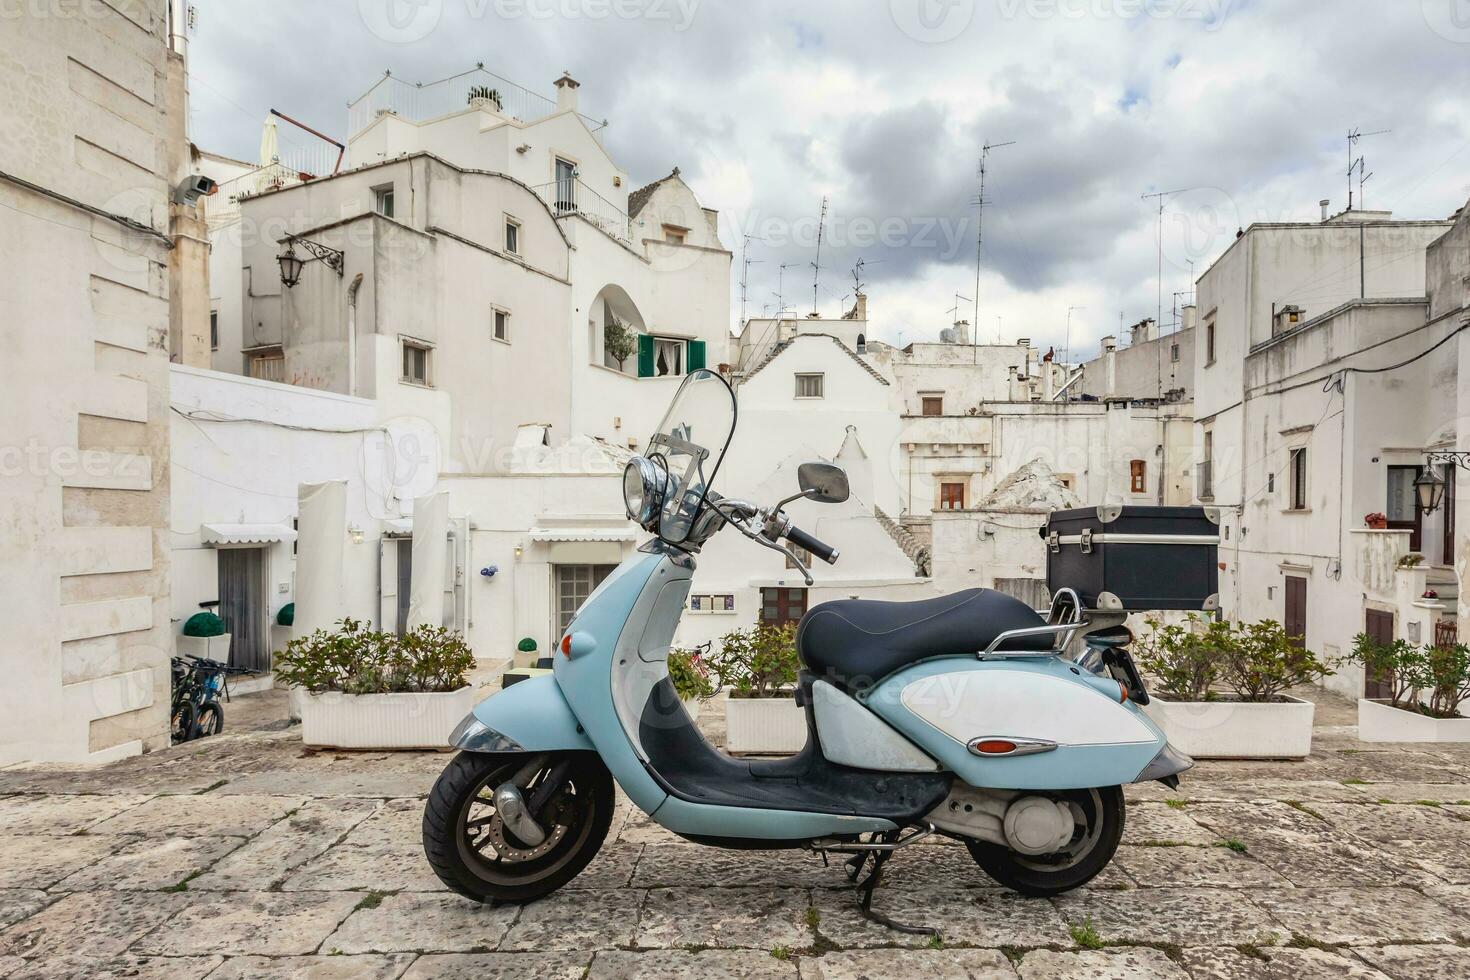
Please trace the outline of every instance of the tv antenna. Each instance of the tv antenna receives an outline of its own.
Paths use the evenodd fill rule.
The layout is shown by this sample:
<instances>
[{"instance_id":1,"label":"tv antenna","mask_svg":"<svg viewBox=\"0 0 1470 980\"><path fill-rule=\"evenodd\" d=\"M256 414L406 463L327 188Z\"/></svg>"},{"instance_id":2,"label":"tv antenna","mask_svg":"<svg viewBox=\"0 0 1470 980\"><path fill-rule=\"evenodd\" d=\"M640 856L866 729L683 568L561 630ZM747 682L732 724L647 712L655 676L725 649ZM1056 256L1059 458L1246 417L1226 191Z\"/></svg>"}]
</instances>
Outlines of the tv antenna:
<instances>
[{"instance_id":1,"label":"tv antenna","mask_svg":"<svg viewBox=\"0 0 1470 980\"><path fill-rule=\"evenodd\" d=\"M946 311L951 317L952 323L958 319L957 313L960 308L961 301L970 302L971 298L962 296L957 290L954 294L955 305Z\"/></svg>"},{"instance_id":2,"label":"tv antenna","mask_svg":"<svg viewBox=\"0 0 1470 980\"><path fill-rule=\"evenodd\" d=\"M1386 129L1364 133L1355 127L1348 131L1346 138L1348 166L1346 172L1348 196L1347 210L1351 211L1353 207L1353 187L1352 180L1355 169L1359 176L1359 194L1358 207L1362 210L1362 185L1373 173L1364 174L1364 156L1360 155L1354 159L1354 148L1361 139L1370 136L1392 133L1392 129Z\"/></svg>"},{"instance_id":3,"label":"tv antenna","mask_svg":"<svg viewBox=\"0 0 1470 980\"><path fill-rule=\"evenodd\" d=\"M1070 322L1073 311L1086 309L1088 307L1081 305L1072 305L1068 307L1066 319L1065 342L1063 355L1064 360L1070 357Z\"/></svg>"},{"instance_id":4,"label":"tv antenna","mask_svg":"<svg viewBox=\"0 0 1470 980\"><path fill-rule=\"evenodd\" d=\"M825 218L828 208L828 198L824 195L821 200L816 246L815 259L811 264L814 271L813 286L813 304L812 315L816 316L818 312L818 288L820 265L820 252L825 223Z\"/></svg>"},{"instance_id":5,"label":"tv antenna","mask_svg":"<svg viewBox=\"0 0 1470 980\"><path fill-rule=\"evenodd\" d=\"M1166 204L1167 198L1194 188L1184 188L1166 191L1141 194L1141 199L1155 199L1157 203L1156 232L1157 255L1156 286L1156 307L1155 330L1161 329L1162 311L1162 217ZM1120 314L1120 329L1121 327L1121 312Z\"/></svg>"},{"instance_id":6,"label":"tv antenna","mask_svg":"<svg viewBox=\"0 0 1470 980\"><path fill-rule=\"evenodd\" d=\"M789 262L779 264L778 269L778 289L774 294L778 301L778 315L783 314L786 308L784 302L784 270L799 263Z\"/></svg>"},{"instance_id":7,"label":"tv antenna","mask_svg":"<svg viewBox=\"0 0 1470 980\"><path fill-rule=\"evenodd\" d=\"M761 260L750 260L747 256L748 246L751 241L765 241L759 236L747 233L743 236L742 249L742 278L740 282L741 290L741 312L740 321L742 331L746 322L746 305L749 265L754 264L760 264Z\"/></svg>"},{"instance_id":8,"label":"tv antenna","mask_svg":"<svg viewBox=\"0 0 1470 980\"><path fill-rule=\"evenodd\" d=\"M985 198L985 180L987 171L988 155L991 150L1016 144L1016 140L996 143L987 142L983 145L977 169L979 184L978 194L971 204L977 208L977 237L975 275L973 322L978 326L978 303L980 279L981 255L983 236L983 208L989 203Z\"/></svg>"},{"instance_id":9,"label":"tv antenna","mask_svg":"<svg viewBox=\"0 0 1470 980\"><path fill-rule=\"evenodd\" d=\"M994 315L997 322L997 345L1003 343L1002 336L1002 315Z\"/></svg>"}]
</instances>

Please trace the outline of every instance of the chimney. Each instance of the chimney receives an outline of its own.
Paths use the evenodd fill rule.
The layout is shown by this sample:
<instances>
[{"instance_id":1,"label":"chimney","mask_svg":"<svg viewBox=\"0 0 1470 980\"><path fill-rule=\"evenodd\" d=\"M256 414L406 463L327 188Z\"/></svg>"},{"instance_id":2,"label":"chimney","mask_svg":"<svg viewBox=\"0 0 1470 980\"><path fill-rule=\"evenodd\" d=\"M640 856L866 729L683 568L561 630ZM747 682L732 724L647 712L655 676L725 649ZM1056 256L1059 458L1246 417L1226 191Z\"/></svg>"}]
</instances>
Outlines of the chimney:
<instances>
[{"instance_id":1,"label":"chimney","mask_svg":"<svg viewBox=\"0 0 1470 980\"><path fill-rule=\"evenodd\" d=\"M1115 336L1109 335L1102 338L1101 343L1102 350L1106 353L1115 351L1117 348L1117 341Z\"/></svg>"},{"instance_id":2,"label":"chimney","mask_svg":"<svg viewBox=\"0 0 1470 980\"><path fill-rule=\"evenodd\" d=\"M1329 216L1330 199L1321 199L1319 203L1321 220L1324 222L1328 220Z\"/></svg>"},{"instance_id":3,"label":"chimney","mask_svg":"<svg viewBox=\"0 0 1470 980\"><path fill-rule=\"evenodd\" d=\"M1021 348L1030 348L1030 338L1026 337L1021 337L1017 339L1017 346Z\"/></svg>"},{"instance_id":4,"label":"chimney","mask_svg":"<svg viewBox=\"0 0 1470 980\"><path fill-rule=\"evenodd\" d=\"M969 331L970 325L968 320L955 320L953 326L955 341L958 344L969 344Z\"/></svg>"},{"instance_id":5,"label":"chimney","mask_svg":"<svg viewBox=\"0 0 1470 980\"><path fill-rule=\"evenodd\" d=\"M855 296L854 319L865 322L868 318L867 311L867 297L865 293L859 292Z\"/></svg>"},{"instance_id":6,"label":"chimney","mask_svg":"<svg viewBox=\"0 0 1470 980\"><path fill-rule=\"evenodd\" d=\"M1181 330L1189 330L1194 329L1197 325L1197 307L1192 304L1184 306L1181 310Z\"/></svg>"},{"instance_id":7,"label":"chimney","mask_svg":"<svg viewBox=\"0 0 1470 980\"><path fill-rule=\"evenodd\" d=\"M581 85L571 77L569 73L564 71L563 75L554 82L556 90L556 107L557 111L571 110L575 111L578 107L578 99L577 90Z\"/></svg>"},{"instance_id":8,"label":"chimney","mask_svg":"<svg viewBox=\"0 0 1470 980\"><path fill-rule=\"evenodd\" d=\"M1103 347L1105 362L1105 397L1112 397L1117 394L1116 371L1117 349L1116 338L1106 336L1103 340Z\"/></svg>"},{"instance_id":9,"label":"chimney","mask_svg":"<svg viewBox=\"0 0 1470 980\"><path fill-rule=\"evenodd\" d=\"M1147 318L1130 327L1130 345L1134 345L1154 339L1154 319Z\"/></svg>"}]
</instances>

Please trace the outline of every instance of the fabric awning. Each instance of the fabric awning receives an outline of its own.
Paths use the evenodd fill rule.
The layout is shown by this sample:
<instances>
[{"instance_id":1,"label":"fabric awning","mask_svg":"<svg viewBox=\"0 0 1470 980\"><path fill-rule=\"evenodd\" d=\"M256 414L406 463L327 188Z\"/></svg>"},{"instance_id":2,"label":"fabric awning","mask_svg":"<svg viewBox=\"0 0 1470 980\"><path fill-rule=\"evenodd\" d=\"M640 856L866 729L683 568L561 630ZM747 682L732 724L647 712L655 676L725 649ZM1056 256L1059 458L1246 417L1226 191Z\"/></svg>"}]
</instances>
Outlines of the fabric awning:
<instances>
[{"instance_id":1,"label":"fabric awning","mask_svg":"<svg viewBox=\"0 0 1470 980\"><path fill-rule=\"evenodd\" d=\"M543 542L619 542L636 540L637 529L629 524L620 525L534 527L530 529L529 536L532 541Z\"/></svg>"},{"instance_id":2,"label":"fabric awning","mask_svg":"<svg viewBox=\"0 0 1470 980\"><path fill-rule=\"evenodd\" d=\"M297 533L290 525L280 524L231 524L215 523L201 525L201 540L205 545L263 544L296 541Z\"/></svg>"}]
</instances>

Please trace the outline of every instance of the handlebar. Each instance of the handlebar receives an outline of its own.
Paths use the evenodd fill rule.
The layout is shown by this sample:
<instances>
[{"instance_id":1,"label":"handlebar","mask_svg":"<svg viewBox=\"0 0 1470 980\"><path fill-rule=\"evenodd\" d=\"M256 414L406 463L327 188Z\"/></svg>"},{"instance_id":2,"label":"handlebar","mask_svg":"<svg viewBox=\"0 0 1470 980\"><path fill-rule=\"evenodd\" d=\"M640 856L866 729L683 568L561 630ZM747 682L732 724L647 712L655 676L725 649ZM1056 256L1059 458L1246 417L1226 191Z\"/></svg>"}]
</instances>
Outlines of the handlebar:
<instances>
[{"instance_id":1,"label":"handlebar","mask_svg":"<svg viewBox=\"0 0 1470 980\"><path fill-rule=\"evenodd\" d=\"M784 535L789 542L804 549L815 557L829 564L835 564L840 554L839 550L825 543L794 525L788 525Z\"/></svg>"}]
</instances>

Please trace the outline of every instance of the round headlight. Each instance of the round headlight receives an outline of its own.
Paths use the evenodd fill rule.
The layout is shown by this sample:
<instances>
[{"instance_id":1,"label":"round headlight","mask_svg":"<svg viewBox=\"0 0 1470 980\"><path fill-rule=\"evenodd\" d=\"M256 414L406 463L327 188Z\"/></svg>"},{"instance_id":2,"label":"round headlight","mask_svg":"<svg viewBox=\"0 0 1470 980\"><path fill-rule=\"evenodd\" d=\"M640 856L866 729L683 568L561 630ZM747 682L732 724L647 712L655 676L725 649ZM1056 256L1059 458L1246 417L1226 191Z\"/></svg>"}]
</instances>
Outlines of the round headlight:
<instances>
[{"instance_id":1,"label":"round headlight","mask_svg":"<svg viewBox=\"0 0 1470 980\"><path fill-rule=\"evenodd\" d=\"M626 510L629 518L646 529L657 518L662 501L663 478L661 470L651 461L644 457L635 457L626 465L623 482Z\"/></svg>"}]
</instances>

